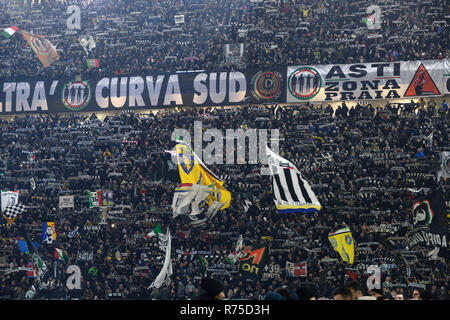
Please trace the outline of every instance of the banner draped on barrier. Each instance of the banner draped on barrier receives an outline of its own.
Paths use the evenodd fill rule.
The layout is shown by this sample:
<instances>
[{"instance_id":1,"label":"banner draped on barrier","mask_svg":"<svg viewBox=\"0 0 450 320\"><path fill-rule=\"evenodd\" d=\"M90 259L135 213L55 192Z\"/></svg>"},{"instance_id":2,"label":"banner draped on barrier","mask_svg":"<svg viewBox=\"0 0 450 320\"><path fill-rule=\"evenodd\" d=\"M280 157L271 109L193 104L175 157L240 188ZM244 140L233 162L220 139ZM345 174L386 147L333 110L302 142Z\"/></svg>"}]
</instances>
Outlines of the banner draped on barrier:
<instances>
[{"instance_id":1,"label":"banner draped on barrier","mask_svg":"<svg viewBox=\"0 0 450 320\"><path fill-rule=\"evenodd\" d=\"M86 112L148 109L181 106L224 106L266 103L290 103L390 99L411 99L416 100L420 97L440 96L450 94L450 59L401 62L394 62L276 67L262 70L256 69L247 69L235 71L187 71L172 73L156 73L81 79L72 78L45 80L16 80L0 78L0 114Z\"/></svg>"},{"instance_id":2,"label":"banner draped on barrier","mask_svg":"<svg viewBox=\"0 0 450 320\"><path fill-rule=\"evenodd\" d=\"M288 66L286 76L286 86L287 102L300 102L311 101L316 102L383 99L415 99L419 97L438 96L449 93L450 87L449 78L450 74L449 59L443 60L404 61L350 64L302 66Z\"/></svg>"}]
</instances>

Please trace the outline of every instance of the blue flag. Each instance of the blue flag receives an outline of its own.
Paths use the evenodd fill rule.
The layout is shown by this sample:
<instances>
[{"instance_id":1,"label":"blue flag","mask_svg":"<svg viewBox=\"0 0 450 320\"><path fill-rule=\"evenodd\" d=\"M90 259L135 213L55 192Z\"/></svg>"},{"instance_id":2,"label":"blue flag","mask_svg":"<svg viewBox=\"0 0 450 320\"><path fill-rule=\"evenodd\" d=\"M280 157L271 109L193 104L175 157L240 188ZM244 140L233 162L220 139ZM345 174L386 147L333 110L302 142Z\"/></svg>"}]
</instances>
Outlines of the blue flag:
<instances>
[{"instance_id":1,"label":"blue flag","mask_svg":"<svg viewBox=\"0 0 450 320\"><path fill-rule=\"evenodd\" d=\"M24 240L18 240L17 242L19 246L20 252L29 253L29 248L28 250L27 242Z\"/></svg>"},{"instance_id":2,"label":"blue flag","mask_svg":"<svg viewBox=\"0 0 450 320\"><path fill-rule=\"evenodd\" d=\"M30 252L27 244L26 240L17 240L18 245L20 250L20 252L28 253ZM39 244L38 243L33 241L32 243L36 250L39 246Z\"/></svg>"}]
</instances>

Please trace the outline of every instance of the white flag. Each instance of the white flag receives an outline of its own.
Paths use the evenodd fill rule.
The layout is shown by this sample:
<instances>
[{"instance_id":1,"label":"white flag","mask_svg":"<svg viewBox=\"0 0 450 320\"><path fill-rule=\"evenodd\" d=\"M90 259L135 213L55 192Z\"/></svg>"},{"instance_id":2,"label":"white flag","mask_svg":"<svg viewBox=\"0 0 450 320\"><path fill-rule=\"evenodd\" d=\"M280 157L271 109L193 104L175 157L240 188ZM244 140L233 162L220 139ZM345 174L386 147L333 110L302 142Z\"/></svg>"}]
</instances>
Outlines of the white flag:
<instances>
[{"instance_id":1,"label":"white flag","mask_svg":"<svg viewBox=\"0 0 450 320\"><path fill-rule=\"evenodd\" d=\"M86 54L94 48L96 47L96 43L92 35L87 35L79 38L79 41L83 48L86 53Z\"/></svg>"},{"instance_id":2,"label":"white flag","mask_svg":"<svg viewBox=\"0 0 450 320\"><path fill-rule=\"evenodd\" d=\"M175 24L183 24L185 21L185 16L183 15L176 15L175 14L174 19Z\"/></svg>"},{"instance_id":3,"label":"white flag","mask_svg":"<svg viewBox=\"0 0 450 320\"><path fill-rule=\"evenodd\" d=\"M188 215L191 219L191 226L196 227L204 225L207 221L211 220L217 213L220 209L222 207L223 203L217 201L213 201L206 212L204 213L204 217L202 218L198 218L198 216L194 215Z\"/></svg>"},{"instance_id":4,"label":"white flag","mask_svg":"<svg viewBox=\"0 0 450 320\"><path fill-rule=\"evenodd\" d=\"M30 185L32 190L35 190L36 186L36 184L34 179L33 176L30 180Z\"/></svg>"},{"instance_id":5,"label":"white flag","mask_svg":"<svg viewBox=\"0 0 450 320\"><path fill-rule=\"evenodd\" d=\"M213 187L204 185L196 184L182 184L175 189L172 205L173 212L175 217L183 214L192 216L199 215L203 209L200 204L204 201L206 201L209 195L213 191Z\"/></svg>"},{"instance_id":6,"label":"white flag","mask_svg":"<svg viewBox=\"0 0 450 320\"><path fill-rule=\"evenodd\" d=\"M445 152L441 152L441 169L437 174L437 180L439 181L441 178L442 177L446 179L450 177L450 152L446 151Z\"/></svg>"},{"instance_id":7,"label":"white flag","mask_svg":"<svg viewBox=\"0 0 450 320\"><path fill-rule=\"evenodd\" d=\"M167 240L166 249L165 260L162 268L160 272L156 278L148 288L149 289L154 287L159 288L164 284L169 285L170 283L170 277L172 274L171 250L171 237L169 228L167 228Z\"/></svg>"},{"instance_id":8,"label":"white flag","mask_svg":"<svg viewBox=\"0 0 450 320\"><path fill-rule=\"evenodd\" d=\"M242 233L239 237L235 247L234 251L228 255L225 259L225 261L231 264L235 264L242 256L243 254L241 250L243 247L243 238Z\"/></svg>"},{"instance_id":9,"label":"white flag","mask_svg":"<svg viewBox=\"0 0 450 320\"><path fill-rule=\"evenodd\" d=\"M67 208L74 208L74 196L72 195L68 195L70 196L60 196L59 199L59 207L60 209Z\"/></svg>"},{"instance_id":10,"label":"white flag","mask_svg":"<svg viewBox=\"0 0 450 320\"><path fill-rule=\"evenodd\" d=\"M10 191L2 190L1 193L1 209L2 213L6 208L13 205L18 204L19 195L19 191Z\"/></svg>"}]
</instances>

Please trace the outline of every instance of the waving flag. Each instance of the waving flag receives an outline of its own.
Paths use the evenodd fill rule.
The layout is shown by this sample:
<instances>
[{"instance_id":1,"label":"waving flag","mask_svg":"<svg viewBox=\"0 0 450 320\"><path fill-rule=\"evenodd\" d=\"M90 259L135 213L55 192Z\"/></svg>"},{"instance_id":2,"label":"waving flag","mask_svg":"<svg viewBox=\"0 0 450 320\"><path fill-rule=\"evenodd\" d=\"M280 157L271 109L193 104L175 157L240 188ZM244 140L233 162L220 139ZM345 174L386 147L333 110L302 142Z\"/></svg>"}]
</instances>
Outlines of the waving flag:
<instances>
[{"instance_id":1,"label":"waving flag","mask_svg":"<svg viewBox=\"0 0 450 320\"><path fill-rule=\"evenodd\" d=\"M92 49L96 48L96 43L92 35L87 35L79 38L79 42L83 48L87 55Z\"/></svg>"},{"instance_id":2,"label":"waving flag","mask_svg":"<svg viewBox=\"0 0 450 320\"><path fill-rule=\"evenodd\" d=\"M32 262L28 262L27 267L27 274L28 278L36 278L38 273L38 269L34 265Z\"/></svg>"},{"instance_id":3,"label":"waving flag","mask_svg":"<svg viewBox=\"0 0 450 320\"><path fill-rule=\"evenodd\" d=\"M103 205L103 194L102 190L100 190L92 192L88 190L87 192L89 204L89 208L98 207L102 207Z\"/></svg>"},{"instance_id":4,"label":"waving flag","mask_svg":"<svg viewBox=\"0 0 450 320\"><path fill-rule=\"evenodd\" d=\"M268 248L262 245L255 245L253 246L246 246L242 251L242 255L239 259L239 266L238 270L244 277L249 279L258 280L262 273L262 271L267 263Z\"/></svg>"},{"instance_id":5,"label":"waving flag","mask_svg":"<svg viewBox=\"0 0 450 320\"><path fill-rule=\"evenodd\" d=\"M167 237L166 248L165 252L166 252L163 266L160 272L156 278L151 284L148 288L149 289L154 287L159 288L164 284L169 285L170 283L170 277L172 274L171 250L171 240L170 231L168 227L167 229Z\"/></svg>"},{"instance_id":6,"label":"waving flag","mask_svg":"<svg viewBox=\"0 0 450 320\"><path fill-rule=\"evenodd\" d=\"M307 181L303 179L299 170L289 161L276 154L266 146L266 151L268 158L268 162L272 178L274 199L275 204L280 213L289 213L295 212L309 213L321 211L321 206L316 196Z\"/></svg>"},{"instance_id":7,"label":"waving flag","mask_svg":"<svg viewBox=\"0 0 450 320\"><path fill-rule=\"evenodd\" d=\"M68 237L71 238L72 238L77 234L79 227L77 226L74 230L69 233Z\"/></svg>"},{"instance_id":8,"label":"waving flag","mask_svg":"<svg viewBox=\"0 0 450 320\"><path fill-rule=\"evenodd\" d=\"M22 214L26 211L26 207L24 205L20 204L13 204L13 205L6 207L6 208L3 213L3 216L7 221L10 225L15 221L18 216Z\"/></svg>"},{"instance_id":9,"label":"waving flag","mask_svg":"<svg viewBox=\"0 0 450 320\"><path fill-rule=\"evenodd\" d=\"M219 210L223 210L229 206L231 201L231 193L223 187L224 183L205 166L197 156L184 142L180 141L176 146L176 154L181 184L175 189L172 205L174 216L181 215L187 215L191 220L191 226L196 227L204 225L216 215Z\"/></svg>"},{"instance_id":10,"label":"waving flag","mask_svg":"<svg viewBox=\"0 0 450 320\"><path fill-rule=\"evenodd\" d=\"M445 151L440 153L441 161L441 168L437 173L437 179L438 181L441 180L442 176L444 179L450 178L450 153L449 151Z\"/></svg>"},{"instance_id":11,"label":"waving flag","mask_svg":"<svg viewBox=\"0 0 450 320\"><path fill-rule=\"evenodd\" d=\"M39 284L39 286L41 289L46 287L47 286L47 282L50 276L50 274L44 260L38 255L35 252L32 256L33 265L35 269L37 272L37 277Z\"/></svg>"},{"instance_id":12,"label":"waving flag","mask_svg":"<svg viewBox=\"0 0 450 320\"><path fill-rule=\"evenodd\" d=\"M39 59L44 66L44 67L48 67L52 63L60 59L60 57L56 50L50 42L50 41L45 38L45 36L31 34L21 30L21 32L24 38L28 43L33 51Z\"/></svg>"},{"instance_id":13,"label":"waving flag","mask_svg":"<svg viewBox=\"0 0 450 320\"><path fill-rule=\"evenodd\" d=\"M66 262L66 258L64 256L63 251L57 248L55 248L54 255L55 259L58 260L63 261L64 263Z\"/></svg>"},{"instance_id":14,"label":"waving flag","mask_svg":"<svg viewBox=\"0 0 450 320\"><path fill-rule=\"evenodd\" d=\"M161 233L162 235L162 230L160 224L158 223L152 231L145 235L145 238L148 239L154 236L158 237Z\"/></svg>"},{"instance_id":15,"label":"waving flag","mask_svg":"<svg viewBox=\"0 0 450 320\"><path fill-rule=\"evenodd\" d=\"M208 169L198 157L185 143L180 141L176 146L177 159L180 178L182 183L198 184L206 186L213 185L213 191L206 202L210 206L214 200L222 204L220 210L228 208L231 201L231 193L223 187L224 182L220 180L217 176Z\"/></svg>"},{"instance_id":16,"label":"waving flag","mask_svg":"<svg viewBox=\"0 0 450 320\"><path fill-rule=\"evenodd\" d=\"M86 60L88 68L99 68L99 59L88 59Z\"/></svg>"},{"instance_id":17,"label":"waving flag","mask_svg":"<svg viewBox=\"0 0 450 320\"><path fill-rule=\"evenodd\" d=\"M18 30L18 27L14 26L7 28L2 31L2 34L4 38L8 39L14 35Z\"/></svg>"},{"instance_id":18,"label":"waving flag","mask_svg":"<svg viewBox=\"0 0 450 320\"><path fill-rule=\"evenodd\" d=\"M353 264L354 258L354 243L350 229L346 227L328 235L328 238L332 246L340 255L343 261L347 262L349 264Z\"/></svg>"},{"instance_id":19,"label":"waving flag","mask_svg":"<svg viewBox=\"0 0 450 320\"><path fill-rule=\"evenodd\" d=\"M33 176L30 180L30 186L32 190L35 190L36 188L36 184L34 179Z\"/></svg>"},{"instance_id":20,"label":"waving flag","mask_svg":"<svg viewBox=\"0 0 450 320\"><path fill-rule=\"evenodd\" d=\"M93 266L88 270L88 274L91 274L91 272L93 276L97 276L98 274L98 269Z\"/></svg>"},{"instance_id":21,"label":"waving flag","mask_svg":"<svg viewBox=\"0 0 450 320\"><path fill-rule=\"evenodd\" d=\"M4 210L8 207L13 205L18 204L19 195L19 191L12 191L2 190L1 193L1 211L4 212Z\"/></svg>"},{"instance_id":22,"label":"waving flag","mask_svg":"<svg viewBox=\"0 0 450 320\"><path fill-rule=\"evenodd\" d=\"M203 268L204 268L208 267L209 263L208 260L207 260L201 256L201 255L197 253L197 257L199 261Z\"/></svg>"},{"instance_id":23,"label":"waving flag","mask_svg":"<svg viewBox=\"0 0 450 320\"><path fill-rule=\"evenodd\" d=\"M225 261L231 264L235 264L243 255L242 251L241 251L243 247L243 237L244 236L240 235L236 244L234 251L228 255L225 259Z\"/></svg>"},{"instance_id":24,"label":"waving flag","mask_svg":"<svg viewBox=\"0 0 450 320\"><path fill-rule=\"evenodd\" d=\"M29 253L29 251L26 240L19 239L18 241L17 239L17 243L19 247L20 252L27 253Z\"/></svg>"},{"instance_id":25,"label":"waving flag","mask_svg":"<svg viewBox=\"0 0 450 320\"><path fill-rule=\"evenodd\" d=\"M180 185L175 189L174 196L172 204L172 208L174 213L174 217L182 214L191 215L198 215L201 213L204 206L211 192L213 192L213 185L209 186L200 185L198 184L185 183Z\"/></svg>"},{"instance_id":26,"label":"waving flag","mask_svg":"<svg viewBox=\"0 0 450 320\"><path fill-rule=\"evenodd\" d=\"M52 244L56 239L55 222L43 222L42 225L42 242L49 244Z\"/></svg>"}]
</instances>

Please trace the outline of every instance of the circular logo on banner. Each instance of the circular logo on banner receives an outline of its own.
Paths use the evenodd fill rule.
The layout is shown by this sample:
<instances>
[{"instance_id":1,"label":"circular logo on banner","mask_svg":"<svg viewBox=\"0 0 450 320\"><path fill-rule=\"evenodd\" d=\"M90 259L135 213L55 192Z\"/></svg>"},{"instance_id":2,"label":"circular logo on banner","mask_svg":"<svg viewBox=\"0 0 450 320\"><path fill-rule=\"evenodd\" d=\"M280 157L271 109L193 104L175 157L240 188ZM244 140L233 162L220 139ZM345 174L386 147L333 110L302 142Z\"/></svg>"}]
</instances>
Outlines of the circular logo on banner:
<instances>
[{"instance_id":1,"label":"circular logo on banner","mask_svg":"<svg viewBox=\"0 0 450 320\"><path fill-rule=\"evenodd\" d=\"M318 71L311 67L300 67L290 74L288 81L288 87L291 94L296 98L300 100L309 100L316 96L319 92L322 85L322 80L320 75Z\"/></svg>"},{"instance_id":2,"label":"circular logo on banner","mask_svg":"<svg viewBox=\"0 0 450 320\"><path fill-rule=\"evenodd\" d=\"M413 204L413 222L414 226L418 225L427 226L431 224L434 216L434 213L428 200L424 200L426 201L420 201Z\"/></svg>"},{"instance_id":3,"label":"circular logo on banner","mask_svg":"<svg viewBox=\"0 0 450 320\"><path fill-rule=\"evenodd\" d=\"M50 43L47 39L39 37L36 37L30 36L30 41L31 45L36 52L41 55L48 55L50 52L52 48L51 44Z\"/></svg>"},{"instance_id":4,"label":"circular logo on banner","mask_svg":"<svg viewBox=\"0 0 450 320\"><path fill-rule=\"evenodd\" d=\"M85 108L89 103L91 99L92 95L90 84L87 80L82 81L72 81L68 83L63 87L62 92L62 101L66 108L72 111L79 111Z\"/></svg>"},{"instance_id":5,"label":"circular logo on banner","mask_svg":"<svg viewBox=\"0 0 450 320\"><path fill-rule=\"evenodd\" d=\"M280 73L276 72L264 72L260 71L254 75L251 82L252 84L252 92L253 96L257 99L262 99L266 100L275 98L279 96L281 92L281 82L282 77Z\"/></svg>"}]
</instances>

